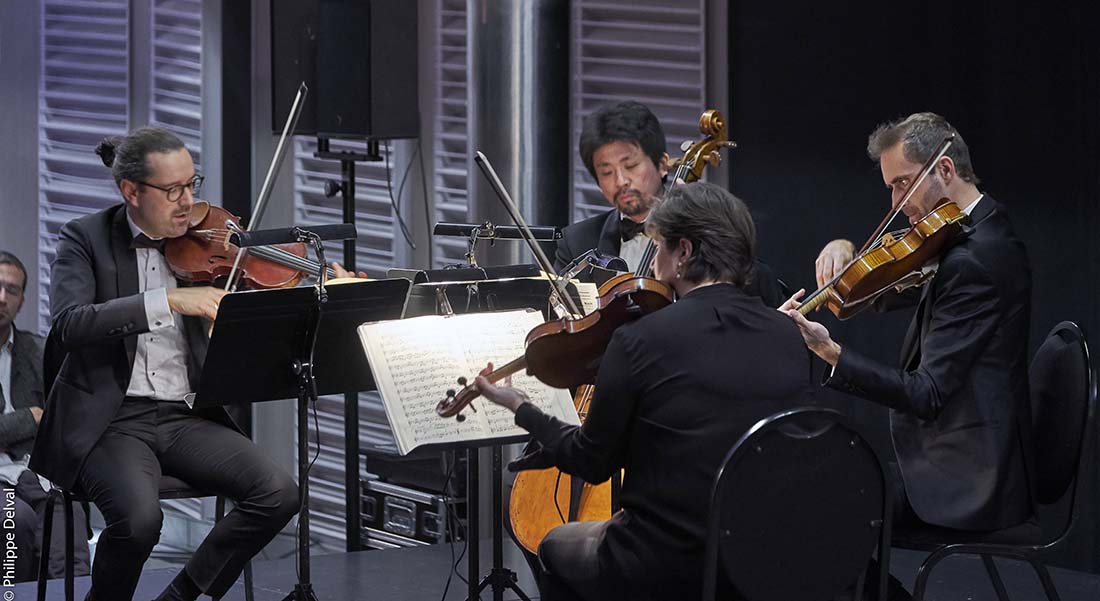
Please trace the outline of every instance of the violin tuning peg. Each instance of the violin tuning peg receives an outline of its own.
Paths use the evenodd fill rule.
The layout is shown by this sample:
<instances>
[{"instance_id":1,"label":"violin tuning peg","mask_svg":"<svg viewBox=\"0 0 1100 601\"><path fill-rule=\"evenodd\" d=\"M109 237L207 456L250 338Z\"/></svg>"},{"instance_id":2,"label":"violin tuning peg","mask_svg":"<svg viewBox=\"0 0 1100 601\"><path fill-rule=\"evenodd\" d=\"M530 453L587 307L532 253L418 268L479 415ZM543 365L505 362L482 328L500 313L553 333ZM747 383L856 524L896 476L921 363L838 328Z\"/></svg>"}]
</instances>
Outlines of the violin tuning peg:
<instances>
[{"instance_id":1,"label":"violin tuning peg","mask_svg":"<svg viewBox=\"0 0 1100 601\"><path fill-rule=\"evenodd\" d=\"M466 420L466 416L465 415L460 413L455 416L457 422L461 423L465 421Z\"/></svg>"},{"instance_id":2,"label":"violin tuning peg","mask_svg":"<svg viewBox=\"0 0 1100 601\"><path fill-rule=\"evenodd\" d=\"M445 394L448 399L452 399L455 397L456 393L454 389L448 389Z\"/></svg>"},{"instance_id":3,"label":"violin tuning peg","mask_svg":"<svg viewBox=\"0 0 1100 601\"><path fill-rule=\"evenodd\" d=\"M686 152L691 148L693 144L693 140L684 140L680 145L680 150L684 152Z\"/></svg>"},{"instance_id":4,"label":"violin tuning peg","mask_svg":"<svg viewBox=\"0 0 1100 601\"><path fill-rule=\"evenodd\" d=\"M457 379L457 383L461 386L466 386L467 384L467 379L464 377L460 377Z\"/></svg>"}]
</instances>

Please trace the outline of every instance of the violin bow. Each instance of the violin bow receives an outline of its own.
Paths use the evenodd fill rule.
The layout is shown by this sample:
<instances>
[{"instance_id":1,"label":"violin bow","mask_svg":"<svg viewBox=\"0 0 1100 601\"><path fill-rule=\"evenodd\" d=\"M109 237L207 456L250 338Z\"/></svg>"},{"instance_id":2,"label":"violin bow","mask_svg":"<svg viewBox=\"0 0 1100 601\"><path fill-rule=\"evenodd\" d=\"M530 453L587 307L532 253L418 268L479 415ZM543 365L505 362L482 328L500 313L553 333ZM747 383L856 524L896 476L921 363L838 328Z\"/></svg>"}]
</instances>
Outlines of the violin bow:
<instances>
[{"instance_id":1,"label":"violin bow","mask_svg":"<svg viewBox=\"0 0 1100 601\"><path fill-rule=\"evenodd\" d=\"M857 261L870 248L876 245L880 241L885 230L901 211L918 188L932 171L939 160L943 157L954 142L956 135L952 133L944 137L937 149L929 158L923 166L916 180L910 186L897 206L890 211L861 248L847 265L816 290L805 296L797 309L805 315L828 300L824 293L839 280L848 268Z\"/></svg>"},{"instance_id":2,"label":"violin bow","mask_svg":"<svg viewBox=\"0 0 1100 601\"><path fill-rule=\"evenodd\" d=\"M479 149L475 155L475 161L499 198L534 255L542 270L547 274L550 284L553 297L556 305L563 305L566 310L578 317L583 315L561 281L557 278L552 265L533 235L524 219L486 156Z\"/></svg>"},{"instance_id":3,"label":"violin bow","mask_svg":"<svg viewBox=\"0 0 1100 601\"><path fill-rule=\"evenodd\" d=\"M914 193L933 170L938 161L943 157L954 142L956 136L953 132L944 137L937 149L929 158L922 168L917 178L910 186L903 198L893 210L889 212L856 255L857 257L865 252L869 248L876 245L881 239L883 232L907 204Z\"/></svg>"},{"instance_id":4,"label":"violin bow","mask_svg":"<svg viewBox=\"0 0 1100 601\"><path fill-rule=\"evenodd\" d=\"M284 126L276 149L254 207L253 214L248 226L243 231L250 231L261 221L273 188L274 183L286 154L289 139L296 126L303 107L305 98L308 93L308 87L303 80L300 85ZM239 248L230 272L228 276L225 291L234 292L237 285L237 273L244 254L248 252L248 248Z\"/></svg>"}]
</instances>

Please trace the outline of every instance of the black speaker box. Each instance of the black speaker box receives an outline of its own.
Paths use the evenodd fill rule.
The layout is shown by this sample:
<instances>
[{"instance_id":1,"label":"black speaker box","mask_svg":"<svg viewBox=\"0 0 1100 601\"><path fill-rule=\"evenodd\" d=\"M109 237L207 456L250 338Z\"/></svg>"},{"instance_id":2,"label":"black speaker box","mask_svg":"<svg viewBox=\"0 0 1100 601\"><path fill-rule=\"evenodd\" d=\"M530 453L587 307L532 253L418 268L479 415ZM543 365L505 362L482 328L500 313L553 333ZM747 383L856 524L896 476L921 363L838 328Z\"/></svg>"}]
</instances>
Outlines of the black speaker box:
<instances>
[{"instance_id":1,"label":"black speaker box","mask_svg":"<svg viewBox=\"0 0 1100 601\"><path fill-rule=\"evenodd\" d=\"M272 0L273 131L281 131L299 83L304 80L311 90L294 133L336 137L388 139L417 137L419 130L417 38L417 2L405 0Z\"/></svg>"}]
</instances>

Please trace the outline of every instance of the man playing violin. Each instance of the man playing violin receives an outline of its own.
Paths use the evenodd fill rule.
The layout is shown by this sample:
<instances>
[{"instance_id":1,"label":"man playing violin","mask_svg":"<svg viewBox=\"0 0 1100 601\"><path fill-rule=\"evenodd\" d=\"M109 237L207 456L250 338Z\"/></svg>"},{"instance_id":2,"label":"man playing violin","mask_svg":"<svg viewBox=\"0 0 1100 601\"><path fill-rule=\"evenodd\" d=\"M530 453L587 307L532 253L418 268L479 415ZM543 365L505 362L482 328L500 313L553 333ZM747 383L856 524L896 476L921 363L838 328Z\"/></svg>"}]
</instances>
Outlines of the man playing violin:
<instances>
[{"instance_id":1,"label":"man playing violin","mask_svg":"<svg viewBox=\"0 0 1100 601\"><path fill-rule=\"evenodd\" d=\"M145 126L122 138L106 140L95 149L112 172L124 202L68 223L60 231L56 257L51 267L50 305L53 323L46 350L48 397L29 467L63 487L86 494L101 509L107 525L98 542L88 600L131 600L144 562L159 539L162 515L157 496L162 475L176 477L194 488L232 498L236 506L210 533L159 599L195 599L201 592L218 598L235 582L246 563L276 535L299 509L298 488L291 476L245 436L224 409L192 410L186 401L195 390L207 347L208 320L215 319L224 291L211 287L179 287L162 253L164 241L187 233L194 196L203 181L181 139L166 130Z\"/></svg>"},{"instance_id":2,"label":"man playing violin","mask_svg":"<svg viewBox=\"0 0 1100 601\"><path fill-rule=\"evenodd\" d=\"M655 277L673 288L681 300L618 329L606 350L597 376L594 400L582 427L566 425L529 404L523 391L491 385L482 375L474 383L482 396L515 412L517 424L532 433L535 451L514 462L510 469L536 469L554 466L591 483L601 483L623 468L622 510L606 521L574 522L555 527L537 549L543 571L540 584L543 599L607 599L692 598L700 595L709 491L720 462L733 443L758 420L804 401L809 391L809 356L794 325L743 289L753 267L755 228L746 206L722 188L701 182L677 186L649 217L646 230L658 244L653 266Z\"/></svg>"},{"instance_id":3,"label":"man playing violin","mask_svg":"<svg viewBox=\"0 0 1100 601\"><path fill-rule=\"evenodd\" d=\"M830 365L826 385L889 407L892 439L895 452L895 525L902 529L939 528L969 531L992 531L1020 524L1033 518L1032 487L1033 452L1030 427L1027 358L1031 285L1027 250L1015 234L1004 207L978 189L967 146L956 130L940 115L920 112L898 121L880 125L869 137L868 154L878 163L895 208L943 139L955 133L955 141L901 211L915 224L945 198L954 201L969 217L970 226L939 258L937 274L923 289L881 297L875 304L881 310L916 306L916 313L902 348L900 367L891 367L833 340L825 326L807 319L795 309L802 290L781 307L800 328L807 346ZM848 240L834 240L822 250L815 264L818 285L824 284L852 261L856 249Z\"/></svg>"}]
</instances>

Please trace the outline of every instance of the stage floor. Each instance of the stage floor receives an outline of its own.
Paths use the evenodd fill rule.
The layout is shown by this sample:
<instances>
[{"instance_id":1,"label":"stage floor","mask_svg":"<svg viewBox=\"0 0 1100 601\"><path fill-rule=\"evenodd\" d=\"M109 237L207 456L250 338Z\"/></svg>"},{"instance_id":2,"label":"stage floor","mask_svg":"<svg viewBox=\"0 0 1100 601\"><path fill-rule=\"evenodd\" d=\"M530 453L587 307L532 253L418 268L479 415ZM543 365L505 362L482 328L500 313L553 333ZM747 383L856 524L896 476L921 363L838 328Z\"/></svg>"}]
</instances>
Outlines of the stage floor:
<instances>
[{"instance_id":1,"label":"stage floor","mask_svg":"<svg viewBox=\"0 0 1100 601\"><path fill-rule=\"evenodd\" d=\"M450 546L439 546L314 556L311 567L313 587L319 601L346 601L359 599L374 601L437 601L442 599L451 563ZM937 567L926 598L930 601L997 601L978 558L949 558ZM254 562L256 601L279 601L291 591L296 580L294 559ZM1052 573L1063 601L1095 601L1100 598L1100 576L1053 568ZM1020 562L997 560L1012 600L1043 600L1042 589L1028 566ZM135 600L152 600L174 576L178 569L156 569L143 572ZM903 550L893 550L892 571L910 588L917 568L925 554ZM520 587L533 598L537 598L537 590L526 566L514 547L506 543L505 563L518 573ZM456 575L451 580L446 600L463 600L466 596L466 586ZM29 583L14 586L15 600L35 600L35 585ZM481 573L487 572L491 559L489 540L481 544ZM62 581L51 581L47 599L61 601L63 597ZM243 584L239 581L223 599L230 601L244 600ZM82 599L90 583L88 577L76 580L77 599ZM459 573L465 575L466 565L464 560L459 565ZM503 598L510 600L518 598L507 592ZM482 599L492 599L491 593L482 593ZM457 554L462 548L460 544L454 549Z\"/></svg>"}]
</instances>

